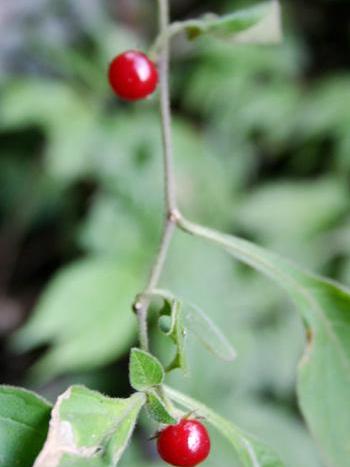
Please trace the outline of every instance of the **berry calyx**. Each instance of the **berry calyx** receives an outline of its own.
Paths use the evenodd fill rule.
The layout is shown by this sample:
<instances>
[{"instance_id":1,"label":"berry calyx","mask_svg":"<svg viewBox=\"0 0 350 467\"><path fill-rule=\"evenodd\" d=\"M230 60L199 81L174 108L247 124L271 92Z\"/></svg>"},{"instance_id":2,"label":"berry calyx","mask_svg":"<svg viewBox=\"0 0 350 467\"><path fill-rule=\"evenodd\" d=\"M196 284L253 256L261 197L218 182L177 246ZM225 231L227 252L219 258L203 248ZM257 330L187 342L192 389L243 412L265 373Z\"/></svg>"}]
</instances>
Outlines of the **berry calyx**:
<instances>
[{"instance_id":1,"label":"berry calyx","mask_svg":"<svg viewBox=\"0 0 350 467\"><path fill-rule=\"evenodd\" d=\"M111 63L109 69L109 81L112 88L117 95L124 100L133 101L144 99L155 91L158 83L158 72L155 64L142 52L135 50L129 50L115 57Z\"/></svg>"},{"instance_id":2,"label":"berry calyx","mask_svg":"<svg viewBox=\"0 0 350 467\"><path fill-rule=\"evenodd\" d=\"M210 438L206 428L202 423L197 420L184 418L175 425L169 425L158 434L157 448L160 456L165 462L174 466L183 467L193 467L201 463L208 457L210 450Z\"/></svg>"}]
</instances>

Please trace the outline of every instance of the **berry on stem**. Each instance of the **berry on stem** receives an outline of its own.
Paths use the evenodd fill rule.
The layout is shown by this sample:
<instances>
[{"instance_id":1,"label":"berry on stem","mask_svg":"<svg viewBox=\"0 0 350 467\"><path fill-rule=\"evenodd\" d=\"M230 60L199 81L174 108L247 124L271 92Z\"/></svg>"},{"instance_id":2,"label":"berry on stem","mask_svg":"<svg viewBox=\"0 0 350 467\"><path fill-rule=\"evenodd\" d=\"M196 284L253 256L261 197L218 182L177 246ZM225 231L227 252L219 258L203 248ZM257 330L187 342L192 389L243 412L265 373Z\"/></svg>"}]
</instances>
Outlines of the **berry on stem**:
<instances>
[{"instance_id":1,"label":"berry on stem","mask_svg":"<svg viewBox=\"0 0 350 467\"><path fill-rule=\"evenodd\" d=\"M159 433L157 444L158 453L163 460L169 464L180 467L193 467L201 463L208 457L210 450L210 438L206 429L202 423L197 420L184 418L175 425L169 425Z\"/></svg>"},{"instance_id":2,"label":"berry on stem","mask_svg":"<svg viewBox=\"0 0 350 467\"><path fill-rule=\"evenodd\" d=\"M119 97L125 100L134 101L144 99L155 91L158 83L158 72L155 64L142 52L135 50L129 50L115 57L111 63L109 69L109 81L112 88Z\"/></svg>"}]
</instances>

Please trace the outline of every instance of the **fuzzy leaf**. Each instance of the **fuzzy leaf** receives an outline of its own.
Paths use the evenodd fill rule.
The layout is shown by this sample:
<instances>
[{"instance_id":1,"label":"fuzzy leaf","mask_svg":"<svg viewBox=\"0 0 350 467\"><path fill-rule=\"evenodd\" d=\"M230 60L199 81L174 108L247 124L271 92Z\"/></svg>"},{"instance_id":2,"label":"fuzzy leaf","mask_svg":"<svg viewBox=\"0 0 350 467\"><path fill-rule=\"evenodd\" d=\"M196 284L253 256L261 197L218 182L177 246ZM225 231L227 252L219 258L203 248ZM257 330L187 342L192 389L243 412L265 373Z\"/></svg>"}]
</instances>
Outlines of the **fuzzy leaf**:
<instances>
[{"instance_id":1,"label":"fuzzy leaf","mask_svg":"<svg viewBox=\"0 0 350 467\"><path fill-rule=\"evenodd\" d=\"M128 399L113 399L106 397L99 393L80 386L72 386L62 395L58 399L52 413L48 438L43 449L35 462L34 467L77 467L81 466L102 467L113 467L117 465L123 453L127 446L132 433L140 410L145 402L145 396L140 393L135 394Z\"/></svg>"},{"instance_id":2,"label":"fuzzy leaf","mask_svg":"<svg viewBox=\"0 0 350 467\"><path fill-rule=\"evenodd\" d=\"M169 412L164 403L161 399L159 395L153 390L147 392L147 409L149 414L156 422L164 424L174 424L178 422Z\"/></svg>"},{"instance_id":3,"label":"fuzzy leaf","mask_svg":"<svg viewBox=\"0 0 350 467\"><path fill-rule=\"evenodd\" d=\"M133 348L131 351L129 369L130 383L133 388L139 391L144 391L155 386L162 384L164 377L164 370L160 362L152 355L138 348Z\"/></svg>"}]
</instances>

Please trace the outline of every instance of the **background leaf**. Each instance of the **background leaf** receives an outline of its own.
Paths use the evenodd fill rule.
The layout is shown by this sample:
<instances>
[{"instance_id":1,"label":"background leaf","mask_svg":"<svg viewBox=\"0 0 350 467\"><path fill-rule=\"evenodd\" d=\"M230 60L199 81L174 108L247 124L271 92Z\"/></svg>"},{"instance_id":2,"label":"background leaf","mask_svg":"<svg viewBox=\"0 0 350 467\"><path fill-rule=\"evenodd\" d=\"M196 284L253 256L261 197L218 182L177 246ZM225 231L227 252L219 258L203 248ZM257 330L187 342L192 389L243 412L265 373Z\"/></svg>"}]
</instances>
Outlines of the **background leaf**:
<instances>
[{"instance_id":1,"label":"background leaf","mask_svg":"<svg viewBox=\"0 0 350 467\"><path fill-rule=\"evenodd\" d=\"M84 465L98 467L113 467L117 465L123 453L127 446L139 413L145 401L145 396L140 393L135 394L128 399L113 399L106 397L99 393L80 386L73 386L59 397L52 412L49 434L43 449L35 462L34 467L63 467Z\"/></svg>"},{"instance_id":2,"label":"background leaf","mask_svg":"<svg viewBox=\"0 0 350 467\"><path fill-rule=\"evenodd\" d=\"M313 180L312 184L306 181L294 181L286 180L275 182L251 191L239 208L237 214L239 226L248 232L254 232L265 243L282 243L283 239L296 241L314 237L318 233L335 223L337 219L347 210L348 203L345 188L336 178L321 178ZM278 212L278 218L276 218L276 212Z\"/></svg>"},{"instance_id":3,"label":"background leaf","mask_svg":"<svg viewBox=\"0 0 350 467\"><path fill-rule=\"evenodd\" d=\"M2 122L5 127L20 126L40 125L47 131L48 139L45 155L45 169L49 175L64 183L71 182L76 179L91 172L92 168L92 149L95 143L95 138L91 130L96 126L96 114L93 105L62 82L43 79L41 80L11 81L6 90L2 114ZM44 94L47 99L41 99ZM69 120L65 117L70 114Z\"/></svg>"},{"instance_id":4,"label":"background leaf","mask_svg":"<svg viewBox=\"0 0 350 467\"><path fill-rule=\"evenodd\" d=\"M51 408L48 402L28 390L7 386L0 386L0 465L4 466L12 466L31 467L44 442L47 435Z\"/></svg>"},{"instance_id":5,"label":"background leaf","mask_svg":"<svg viewBox=\"0 0 350 467\"><path fill-rule=\"evenodd\" d=\"M133 348L131 351L129 369L130 383L133 388L140 391L146 390L163 383L164 377L164 370L160 362L152 355L138 348Z\"/></svg>"},{"instance_id":6,"label":"background leaf","mask_svg":"<svg viewBox=\"0 0 350 467\"><path fill-rule=\"evenodd\" d=\"M277 456L272 450L239 429L231 423L208 408L204 405L179 392L167 387L166 390L167 395L176 402L189 409L195 411L197 415L201 415L227 438L233 446L237 453L241 462L243 467L283 467L284 464L279 460Z\"/></svg>"},{"instance_id":7,"label":"background leaf","mask_svg":"<svg viewBox=\"0 0 350 467\"><path fill-rule=\"evenodd\" d=\"M138 285L137 279L121 266L108 259L91 258L74 263L60 271L52 281L40 300L33 315L26 325L15 335L12 342L16 349L23 351L51 342L52 346L36 365L35 371L43 380L65 371L80 370L97 366L102 362L110 361L124 353L128 348L136 334L136 323L130 305Z\"/></svg>"}]
</instances>

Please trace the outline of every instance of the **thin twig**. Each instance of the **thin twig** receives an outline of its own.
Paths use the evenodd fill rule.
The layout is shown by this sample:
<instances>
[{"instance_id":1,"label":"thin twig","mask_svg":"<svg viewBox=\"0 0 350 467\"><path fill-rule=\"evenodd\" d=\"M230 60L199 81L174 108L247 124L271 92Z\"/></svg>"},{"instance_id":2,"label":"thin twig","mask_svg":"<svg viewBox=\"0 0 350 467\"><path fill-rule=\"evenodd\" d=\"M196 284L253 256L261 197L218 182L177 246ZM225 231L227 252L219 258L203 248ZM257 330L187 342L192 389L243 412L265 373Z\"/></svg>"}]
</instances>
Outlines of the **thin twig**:
<instances>
[{"instance_id":1,"label":"thin twig","mask_svg":"<svg viewBox=\"0 0 350 467\"><path fill-rule=\"evenodd\" d=\"M160 28L160 34L164 37L159 58L160 101L164 167L164 182L165 208L164 227L159 249L156 257L147 283L143 292L139 294L133 307L137 314L138 320L140 347L147 351L149 349L148 328L147 318L150 301L150 293L157 285L163 270L168 251L175 229L178 215L176 199L175 176L173 157L173 151L171 121L171 113L169 89L169 39L167 34L167 30L169 25L169 7L168 0L158 0L159 4Z\"/></svg>"},{"instance_id":2,"label":"thin twig","mask_svg":"<svg viewBox=\"0 0 350 467\"><path fill-rule=\"evenodd\" d=\"M154 262L147 284L142 293L138 295L136 301L133 306L135 312L137 313L139 330L139 339L141 348L147 351L149 350L147 317L148 313L148 309L151 301L151 297L150 293L155 289L159 281L162 272L176 224L172 220L167 220L164 229L160 244L159 250Z\"/></svg>"},{"instance_id":3,"label":"thin twig","mask_svg":"<svg viewBox=\"0 0 350 467\"><path fill-rule=\"evenodd\" d=\"M167 213L167 219L171 212L177 210L176 199L175 174L174 166L173 149L171 123L171 109L169 91L169 40L167 33L169 22L169 7L168 0L159 0L160 24L160 34L164 37L159 59L160 94L161 108L162 128L164 155L164 179Z\"/></svg>"}]
</instances>

